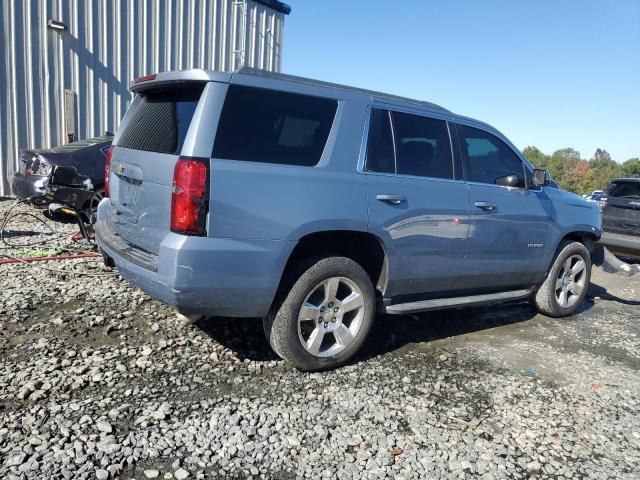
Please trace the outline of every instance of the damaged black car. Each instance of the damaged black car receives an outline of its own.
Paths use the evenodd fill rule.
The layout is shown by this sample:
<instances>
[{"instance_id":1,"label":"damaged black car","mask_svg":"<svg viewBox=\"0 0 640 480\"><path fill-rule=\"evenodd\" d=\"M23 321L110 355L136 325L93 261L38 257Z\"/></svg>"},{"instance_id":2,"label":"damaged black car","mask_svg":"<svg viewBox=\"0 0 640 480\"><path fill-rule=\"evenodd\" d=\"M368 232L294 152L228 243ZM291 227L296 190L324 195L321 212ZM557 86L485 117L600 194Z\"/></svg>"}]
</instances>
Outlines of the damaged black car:
<instances>
[{"instance_id":1,"label":"damaged black car","mask_svg":"<svg viewBox=\"0 0 640 480\"><path fill-rule=\"evenodd\" d=\"M13 191L16 196L36 204L44 204L54 202L65 204L78 211L92 212L103 196L105 159L113 137L108 131L104 136L86 139L48 149L22 149L19 153L19 168L13 180Z\"/></svg>"}]
</instances>

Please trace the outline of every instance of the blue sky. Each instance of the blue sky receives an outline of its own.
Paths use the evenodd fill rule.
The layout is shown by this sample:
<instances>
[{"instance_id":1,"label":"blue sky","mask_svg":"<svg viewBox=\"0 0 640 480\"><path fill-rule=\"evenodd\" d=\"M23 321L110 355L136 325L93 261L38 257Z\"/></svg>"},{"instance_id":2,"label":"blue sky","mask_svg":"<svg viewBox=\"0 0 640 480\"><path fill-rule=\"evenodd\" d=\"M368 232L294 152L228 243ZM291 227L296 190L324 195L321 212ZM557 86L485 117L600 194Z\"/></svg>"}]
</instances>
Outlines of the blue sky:
<instances>
[{"instance_id":1,"label":"blue sky","mask_svg":"<svg viewBox=\"0 0 640 480\"><path fill-rule=\"evenodd\" d=\"M519 147L534 145L547 153L566 147L576 148L583 158L591 158L596 148L604 148L619 162L640 155L640 0L581 1L433 0L378 1L352 0L285 0L293 9L285 24L283 72L356 86L435 102L455 112L488 122L503 132Z\"/></svg>"}]
</instances>

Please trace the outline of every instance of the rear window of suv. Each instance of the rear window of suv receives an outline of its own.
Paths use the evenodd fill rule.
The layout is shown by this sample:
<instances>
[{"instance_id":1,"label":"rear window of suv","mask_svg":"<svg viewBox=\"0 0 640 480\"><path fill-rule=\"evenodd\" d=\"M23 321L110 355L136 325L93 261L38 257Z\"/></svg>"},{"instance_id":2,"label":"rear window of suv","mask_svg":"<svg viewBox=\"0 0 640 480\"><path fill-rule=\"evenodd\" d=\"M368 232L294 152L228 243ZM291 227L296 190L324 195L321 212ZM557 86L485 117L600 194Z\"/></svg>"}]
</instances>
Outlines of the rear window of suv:
<instances>
[{"instance_id":1,"label":"rear window of suv","mask_svg":"<svg viewBox=\"0 0 640 480\"><path fill-rule=\"evenodd\" d=\"M628 198L640 198L640 181L638 182L614 182L609 188L607 193L609 197Z\"/></svg>"},{"instance_id":2,"label":"rear window of suv","mask_svg":"<svg viewBox=\"0 0 640 480\"><path fill-rule=\"evenodd\" d=\"M118 146L134 149L160 153L179 154L182 148L186 135L205 84L199 82L155 88L138 93L138 97L132 105L129 120L120 135Z\"/></svg>"},{"instance_id":3,"label":"rear window of suv","mask_svg":"<svg viewBox=\"0 0 640 480\"><path fill-rule=\"evenodd\" d=\"M216 136L213 153L214 158L304 166L314 166L319 162L330 132L337 109L336 100L286 92L232 85L228 91L223 108Z\"/></svg>"}]
</instances>

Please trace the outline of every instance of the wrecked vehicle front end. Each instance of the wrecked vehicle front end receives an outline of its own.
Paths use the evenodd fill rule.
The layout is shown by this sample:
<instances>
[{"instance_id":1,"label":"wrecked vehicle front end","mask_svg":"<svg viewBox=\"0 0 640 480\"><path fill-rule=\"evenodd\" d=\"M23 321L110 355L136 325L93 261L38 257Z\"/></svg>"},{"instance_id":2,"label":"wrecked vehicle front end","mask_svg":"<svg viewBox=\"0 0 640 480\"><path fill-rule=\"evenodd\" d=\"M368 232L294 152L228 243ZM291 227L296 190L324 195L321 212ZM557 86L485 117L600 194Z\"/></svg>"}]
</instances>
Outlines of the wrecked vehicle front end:
<instances>
[{"instance_id":1,"label":"wrecked vehicle front end","mask_svg":"<svg viewBox=\"0 0 640 480\"><path fill-rule=\"evenodd\" d=\"M35 204L59 203L76 211L82 211L90 218L102 197L106 151L111 144L112 136L106 133L105 136L92 138L48 149L24 149L20 151L19 168L13 180L13 192L17 197Z\"/></svg>"},{"instance_id":2,"label":"wrecked vehicle front end","mask_svg":"<svg viewBox=\"0 0 640 480\"><path fill-rule=\"evenodd\" d=\"M96 189L89 177L81 174L75 166L58 166L54 168L46 188L46 197L48 201L62 204L67 206L76 211L85 211L88 215L92 215L103 196L101 189Z\"/></svg>"},{"instance_id":3,"label":"wrecked vehicle front end","mask_svg":"<svg viewBox=\"0 0 640 480\"><path fill-rule=\"evenodd\" d=\"M21 149L19 153L18 171L14 176L12 184L12 189L15 195L22 199L29 200L36 204L41 203L46 203L45 195L47 192L47 188L52 170L51 164L41 152L35 150Z\"/></svg>"}]
</instances>

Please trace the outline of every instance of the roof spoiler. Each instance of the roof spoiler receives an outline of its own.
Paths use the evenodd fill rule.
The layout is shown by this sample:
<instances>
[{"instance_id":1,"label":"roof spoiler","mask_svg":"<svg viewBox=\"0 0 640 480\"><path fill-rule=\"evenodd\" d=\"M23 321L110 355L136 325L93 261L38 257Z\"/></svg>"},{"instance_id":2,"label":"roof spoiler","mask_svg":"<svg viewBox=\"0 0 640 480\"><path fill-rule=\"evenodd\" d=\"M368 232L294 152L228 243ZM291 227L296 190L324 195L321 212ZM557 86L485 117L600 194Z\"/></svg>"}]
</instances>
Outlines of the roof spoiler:
<instances>
[{"instance_id":1,"label":"roof spoiler","mask_svg":"<svg viewBox=\"0 0 640 480\"><path fill-rule=\"evenodd\" d=\"M231 78L232 73L227 73L215 71L209 71L201 69L191 69L189 70L183 70L164 72L149 74L135 78L130 84L129 88L133 92L143 90L153 85L157 85L165 83L201 81L208 81L229 82Z\"/></svg>"}]
</instances>

